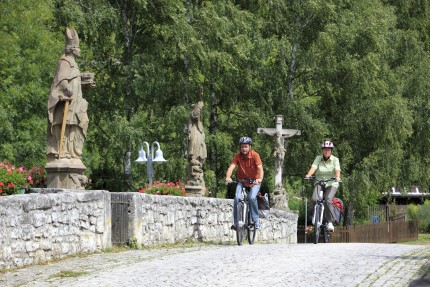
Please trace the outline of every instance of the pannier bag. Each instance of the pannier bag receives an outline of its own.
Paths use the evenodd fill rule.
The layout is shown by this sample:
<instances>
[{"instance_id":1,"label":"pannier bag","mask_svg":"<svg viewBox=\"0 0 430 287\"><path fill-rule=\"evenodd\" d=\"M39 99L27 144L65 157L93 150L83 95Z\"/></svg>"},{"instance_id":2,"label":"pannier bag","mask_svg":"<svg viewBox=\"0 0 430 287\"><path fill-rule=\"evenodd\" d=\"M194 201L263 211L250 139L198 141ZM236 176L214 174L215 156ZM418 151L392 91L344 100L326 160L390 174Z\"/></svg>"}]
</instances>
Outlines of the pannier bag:
<instances>
[{"instance_id":1,"label":"pannier bag","mask_svg":"<svg viewBox=\"0 0 430 287\"><path fill-rule=\"evenodd\" d=\"M257 196L258 210L260 219L261 218L268 218L268 217L270 213L270 206L269 202L268 193L267 193L263 195L259 192Z\"/></svg>"},{"instance_id":2,"label":"pannier bag","mask_svg":"<svg viewBox=\"0 0 430 287\"><path fill-rule=\"evenodd\" d=\"M336 223L341 223L339 222L343 219L344 213L344 205L342 200L338 198L333 198L333 202L335 217Z\"/></svg>"}]
</instances>

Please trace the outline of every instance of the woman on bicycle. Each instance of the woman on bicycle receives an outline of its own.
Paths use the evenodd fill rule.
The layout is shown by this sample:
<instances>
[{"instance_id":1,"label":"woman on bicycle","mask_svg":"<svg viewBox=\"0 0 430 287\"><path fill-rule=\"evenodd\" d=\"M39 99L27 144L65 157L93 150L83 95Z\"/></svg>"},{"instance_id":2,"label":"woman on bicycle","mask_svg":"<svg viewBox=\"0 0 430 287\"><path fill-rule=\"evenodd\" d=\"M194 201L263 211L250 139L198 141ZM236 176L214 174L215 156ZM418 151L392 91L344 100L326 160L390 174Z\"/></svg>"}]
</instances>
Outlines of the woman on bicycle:
<instances>
[{"instance_id":1,"label":"woman on bicycle","mask_svg":"<svg viewBox=\"0 0 430 287\"><path fill-rule=\"evenodd\" d=\"M333 223L335 220L334 205L333 207L332 201L337 191L339 185L340 177L340 172L341 172L339 160L338 158L332 155L334 147L333 143L329 141L324 141L321 146L322 148L322 155L317 156L312 164L311 168L306 175L305 178L308 178L315 174L315 177L319 179L328 179L334 177L336 178L336 182L328 182L326 186L325 195L324 193L325 201L325 210L328 210L327 214L328 225L327 227L329 231L334 231ZM319 185L315 185L312 197L312 209L313 211L318 198L318 192L321 187Z\"/></svg>"},{"instance_id":2,"label":"woman on bicycle","mask_svg":"<svg viewBox=\"0 0 430 287\"><path fill-rule=\"evenodd\" d=\"M255 224L256 229L260 229L257 199L257 195L260 189L264 174L262 162L259 154L251 148L252 140L250 137L241 137L239 141L240 151L235 154L229 167L226 173L226 182L229 183L232 181L231 177L234 170L237 166L236 177L239 180L253 180L256 184L243 183L247 186L251 187L249 196L251 216ZM236 206L239 200L242 188L242 183L237 183L233 212L233 219L237 217L236 214L237 213ZM231 228L235 230L234 220Z\"/></svg>"}]
</instances>

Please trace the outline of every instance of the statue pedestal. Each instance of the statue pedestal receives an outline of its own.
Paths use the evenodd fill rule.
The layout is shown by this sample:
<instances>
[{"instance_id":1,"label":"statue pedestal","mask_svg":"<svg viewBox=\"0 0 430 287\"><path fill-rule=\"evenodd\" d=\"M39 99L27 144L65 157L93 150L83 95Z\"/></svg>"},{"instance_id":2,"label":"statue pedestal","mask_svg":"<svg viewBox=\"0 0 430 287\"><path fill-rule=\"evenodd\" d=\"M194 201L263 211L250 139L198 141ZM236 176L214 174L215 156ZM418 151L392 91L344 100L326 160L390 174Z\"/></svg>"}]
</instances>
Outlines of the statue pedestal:
<instances>
[{"instance_id":1,"label":"statue pedestal","mask_svg":"<svg viewBox=\"0 0 430 287\"><path fill-rule=\"evenodd\" d=\"M281 188L278 187L274 189L273 196L272 195L271 200L272 202L271 207L282 210L289 211L288 202L288 196L286 191L283 187Z\"/></svg>"},{"instance_id":2,"label":"statue pedestal","mask_svg":"<svg viewBox=\"0 0 430 287\"><path fill-rule=\"evenodd\" d=\"M85 184L87 181L87 177L83 174L86 168L80 159L62 159L58 160L53 160L49 161L45 167L47 174L47 188L66 189L73 189L80 190L85 189Z\"/></svg>"},{"instance_id":3,"label":"statue pedestal","mask_svg":"<svg viewBox=\"0 0 430 287\"><path fill-rule=\"evenodd\" d=\"M196 197L202 197L205 195L206 189L204 186L192 186L188 185L184 187L187 194L187 196Z\"/></svg>"}]
</instances>

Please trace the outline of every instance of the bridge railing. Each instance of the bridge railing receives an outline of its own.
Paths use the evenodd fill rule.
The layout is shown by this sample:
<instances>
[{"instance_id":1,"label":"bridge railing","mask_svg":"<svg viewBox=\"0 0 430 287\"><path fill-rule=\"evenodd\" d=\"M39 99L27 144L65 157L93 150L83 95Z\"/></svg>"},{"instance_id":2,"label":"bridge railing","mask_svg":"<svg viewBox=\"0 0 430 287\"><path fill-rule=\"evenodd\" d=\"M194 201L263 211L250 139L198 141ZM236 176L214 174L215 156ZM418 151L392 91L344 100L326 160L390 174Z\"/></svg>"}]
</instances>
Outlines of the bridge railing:
<instances>
[{"instance_id":1,"label":"bridge railing","mask_svg":"<svg viewBox=\"0 0 430 287\"><path fill-rule=\"evenodd\" d=\"M393 243L418 240L418 221L390 221L374 224L369 224L353 226L337 226L334 232L330 234L330 242L335 243L349 243L353 242L366 243ZM297 231L297 243L305 243L305 226L298 226ZM306 243L313 243L313 234L306 234Z\"/></svg>"}]
</instances>

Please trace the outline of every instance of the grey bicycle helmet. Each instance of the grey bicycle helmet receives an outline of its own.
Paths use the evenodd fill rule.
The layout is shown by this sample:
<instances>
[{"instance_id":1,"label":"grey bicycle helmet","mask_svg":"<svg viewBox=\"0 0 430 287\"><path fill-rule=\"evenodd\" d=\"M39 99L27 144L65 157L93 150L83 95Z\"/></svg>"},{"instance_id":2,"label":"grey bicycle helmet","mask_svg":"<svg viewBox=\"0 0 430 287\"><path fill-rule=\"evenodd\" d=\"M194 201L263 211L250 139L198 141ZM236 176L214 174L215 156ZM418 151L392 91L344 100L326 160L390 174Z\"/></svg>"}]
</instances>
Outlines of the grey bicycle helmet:
<instances>
[{"instance_id":1,"label":"grey bicycle helmet","mask_svg":"<svg viewBox=\"0 0 430 287\"><path fill-rule=\"evenodd\" d=\"M321 146L322 149L327 148L329 148L333 150L334 148L334 144L330 141L324 141Z\"/></svg>"},{"instance_id":2,"label":"grey bicycle helmet","mask_svg":"<svg viewBox=\"0 0 430 287\"><path fill-rule=\"evenodd\" d=\"M246 137L241 137L239 141L239 145L244 144L249 144L251 145L252 143L252 139L249 137L244 136Z\"/></svg>"}]
</instances>

